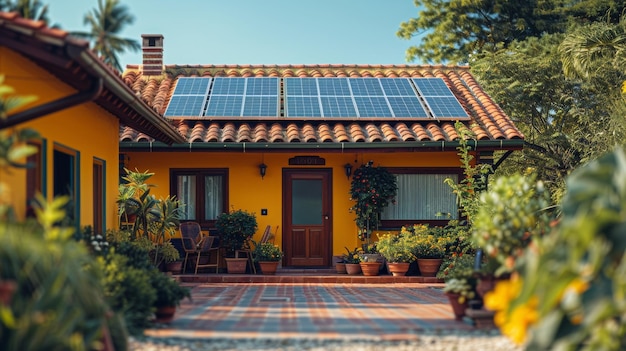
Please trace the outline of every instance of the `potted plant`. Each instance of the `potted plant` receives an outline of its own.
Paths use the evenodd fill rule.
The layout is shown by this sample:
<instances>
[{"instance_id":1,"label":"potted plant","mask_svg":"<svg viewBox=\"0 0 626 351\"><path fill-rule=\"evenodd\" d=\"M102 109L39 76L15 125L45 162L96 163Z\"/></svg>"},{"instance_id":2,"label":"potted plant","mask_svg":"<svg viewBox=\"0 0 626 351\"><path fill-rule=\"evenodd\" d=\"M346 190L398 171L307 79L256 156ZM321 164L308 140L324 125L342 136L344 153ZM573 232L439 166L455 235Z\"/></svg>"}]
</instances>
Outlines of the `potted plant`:
<instances>
[{"instance_id":1,"label":"potted plant","mask_svg":"<svg viewBox=\"0 0 626 351\"><path fill-rule=\"evenodd\" d=\"M235 251L243 249L245 244L247 244L257 229L257 222L255 214L241 209L233 210L227 213L223 213L218 216L216 222L216 227L220 235L220 245L225 251L225 258L227 265L227 271L230 273L244 273L247 262L247 258L235 258Z\"/></svg>"},{"instance_id":2,"label":"potted plant","mask_svg":"<svg viewBox=\"0 0 626 351\"><path fill-rule=\"evenodd\" d=\"M462 320L463 316L465 316L465 311L468 307L469 300L475 297L474 285L466 279L460 278L452 278L447 281L443 291L447 295L453 310L456 320Z\"/></svg>"},{"instance_id":3,"label":"potted plant","mask_svg":"<svg viewBox=\"0 0 626 351\"><path fill-rule=\"evenodd\" d=\"M378 236L377 248L379 252L386 260L389 271L395 276L401 276L405 275L409 268L411 262L415 261L416 257L413 253L415 250L415 243L414 236L407 231L404 231L398 234L390 233Z\"/></svg>"},{"instance_id":4,"label":"potted plant","mask_svg":"<svg viewBox=\"0 0 626 351\"><path fill-rule=\"evenodd\" d=\"M360 261L361 249L357 248L351 250L345 247L347 254L343 254L343 260L346 265L346 273L350 275L356 275L361 273Z\"/></svg>"},{"instance_id":5,"label":"potted plant","mask_svg":"<svg viewBox=\"0 0 626 351\"><path fill-rule=\"evenodd\" d=\"M269 241L264 243L260 243L256 245L253 254L255 262L258 262L262 273L265 274L271 275L275 274L279 263L283 256L283 253L279 247Z\"/></svg>"},{"instance_id":6,"label":"potted plant","mask_svg":"<svg viewBox=\"0 0 626 351\"><path fill-rule=\"evenodd\" d=\"M443 259L448 251L448 247L454 245L454 239L446 235L442 228L435 227L431 228L427 225L421 224L417 224L410 227L403 227L401 231L407 231L413 233L415 242L414 251L421 276L435 277L443 261Z\"/></svg>"},{"instance_id":7,"label":"potted plant","mask_svg":"<svg viewBox=\"0 0 626 351\"><path fill-rule=\"evenodd\" d=\"M176 281L170 277L156 270L153 269L151 279L152 285L156 290L156 299L154 306L156 309L155 314L157 322L164 323L168 323L172 321L176 310L176 308L185 297L191 298L190 289L182 286Z\"/></svg>"},{"instance_id":8,"label":"potted plant","mask_svg":"<svg viewBox=\"0 0 626 351\"><path fill-rule=\"evenodd\" d=\"M394 201L397 191L397 184L396 177L383 167L373 167L373 161L369 161L368 163L360 166L354 173L351 184L350 193L351 200L355 202L349 211L356 213L355 221L358 228L358 238L367 244L370 244L371 234L372 230L378 228L381 213L390 203Z\"/></svg>"}]
</instances>

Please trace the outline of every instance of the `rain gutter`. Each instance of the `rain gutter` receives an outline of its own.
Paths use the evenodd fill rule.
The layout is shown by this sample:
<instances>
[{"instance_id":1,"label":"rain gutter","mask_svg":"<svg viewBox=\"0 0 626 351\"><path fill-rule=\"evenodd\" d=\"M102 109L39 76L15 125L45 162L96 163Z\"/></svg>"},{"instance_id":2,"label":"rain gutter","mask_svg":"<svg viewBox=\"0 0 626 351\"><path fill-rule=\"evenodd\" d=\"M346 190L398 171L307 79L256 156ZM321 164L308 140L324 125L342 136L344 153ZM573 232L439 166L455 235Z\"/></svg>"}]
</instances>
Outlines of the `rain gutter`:
<instances>
[{"instance_id":1,"label":"rain gutter","mask_svg":"<svg viewBox=\"0 0 626 351\"><path fill-rule=\"evenodd\" d=\"M218 152L240 152L244 153L250 151L259 152L273 150L289 151L294 150L337 150L342 151L361 149L373 150L382 149L408 149L423 150L428 149L434 151L454 150L461 145L458 141L446 141L384 142L343 142L321 143L284 143L236 142L201 142L167 145L161 142L125 142L121 141L119 146L121 151L146 151L150 152L159 151L178 151L185 150L190 152L195 151ZM509 140L468 140L466 144L474 150L500 150L523 149L524 139L511 139Z\"/></svg>"}]
</instances>

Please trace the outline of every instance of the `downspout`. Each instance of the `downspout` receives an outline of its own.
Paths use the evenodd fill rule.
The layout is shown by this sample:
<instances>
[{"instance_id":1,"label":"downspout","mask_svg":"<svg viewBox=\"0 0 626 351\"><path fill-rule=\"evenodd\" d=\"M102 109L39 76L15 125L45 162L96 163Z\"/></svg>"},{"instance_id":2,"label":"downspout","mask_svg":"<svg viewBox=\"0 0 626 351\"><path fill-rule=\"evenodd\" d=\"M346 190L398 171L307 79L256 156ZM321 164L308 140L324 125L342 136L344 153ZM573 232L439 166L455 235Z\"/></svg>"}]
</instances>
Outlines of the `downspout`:
<instances>
[{"instance_id":1,"label":"downspout","mask_svg":"<svg viewBox=\"0 0 626 351\"><path fill-rule=\"evenodd\" d=\"M87 90L49 102L15 114L8 116L6 120L0 121L0 129L6 128L30 121L37 118L93 100L102 92L103 86L103 79L98 77L93 80L91 87Z\"/></svg>"}]
</instances>

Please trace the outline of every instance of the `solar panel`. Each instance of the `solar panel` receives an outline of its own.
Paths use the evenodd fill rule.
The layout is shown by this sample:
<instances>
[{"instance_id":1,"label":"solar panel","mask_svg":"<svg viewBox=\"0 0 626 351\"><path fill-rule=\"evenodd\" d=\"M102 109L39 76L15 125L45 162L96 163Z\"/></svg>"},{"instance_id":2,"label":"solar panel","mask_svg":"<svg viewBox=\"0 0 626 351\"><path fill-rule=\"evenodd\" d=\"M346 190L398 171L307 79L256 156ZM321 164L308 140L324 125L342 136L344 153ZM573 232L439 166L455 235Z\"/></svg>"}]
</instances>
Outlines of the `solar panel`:
<instances>
[{"instance_id":1,"label":"solar panel","mask_svg":"<svg viewBox=\"0 0 626 351\"><path fill-rule=\"evenodd\" d=\"M308 96L285 96L285 115L289 117L321 117L321 113L319 101L318 97Z\"/></svg>"},{"instance_id":2,"label":"solar panel","mask_svg":"<svg viewBox=\"0 0 626 351\"><path fill-rule=\"evenodd\" d=\"M416 94L410 83L408 79L404 78L387 78L385 79L380 79L381 86L382 86L386 96L409 96L416 97Z\"/></svg>"},{"instance_id":3,"label":"solar panel","mask_svg":"<svg viewBox=\"0 0 626 351\"><path fill-rule=\"evenodd\" d=\"M353 100L350 96L320 96L321 101L322 109L324 113L324 117L356 117L357 115Z\"/></svg>"},{"instance_id":4,"label":"solar panel","mask_svg":"<svg viewBox=\"0 0 626 351\"><path fill-rule=\"evenodd\" d=\"M178 95L171 98L164 116L201 116L202 112L203 105L205 100L206 99L204 95Z\"/></svg>"},{"instance_id":5,"label":"solar panel","mask_svg":"<svg viewBox=\"0 0 626 351\"><path fill-rule=\"evenodd\" d=\"M469 117L466 112L452 92L441 78L413 78L412 80L416 86L419 92L422 96L427 106L430 110L435 118L467 118Z\"/></svg>"},{"instance_id":6,"label":"solar panel","mask_svg":"<svg viewBox=\"0 0 626 351\"><path fill-rule=\"evenodd\" d=\"M391 117L392 115L391 111L388 106L385 97L380 97L372 96L368 97L360 96L355 96L354 98L358 111L359 117Z\"/></svg>"},{"instance_id":7,"label":"solar panel","mask_svg":"<svg viewBox=\"0 0 626 351\"><path fill-rule=\"evenodd\" d=\"M209 103L207 105L207 109L204 116L220 116L231 117L240 116L242 108L243 96L230 96L226 95L222 96L218 95L211 95L209 99Z\"/></svg>"},{"instance_id":8,"label":"solar panel","mask_svg":"<svg viewBox=\"0 0 626 351\"><path fill-rule=\"evenodd\" d=\"M206 95L211 78L182 77L177 80L176 87L174 91L173 95Z\"/></svg>"},{"instance_id":9,"label":"solar panel","mask_svg":"<svg viewBox=\"0 0 626 351\"><path fill-rule=\"evenodd\" d=\"M234 78L216 77L211 90L211 95L243 95L245 91L245 79L239 78Z\"/></svg>"},{"instance_id":10,"label":"solar panel","mask_svg":"<svg viewBox=\"0 0 626 351\"><path fill-rule=\"evenodd\" d=\"M377 78L349 78L349 82L354 96L383 96L384 94L381 86Z\"/></svg>"},{"instance_id":11,"label":"solar panel","mask_svg":"<svg viewBox=\"0 0 626 351\"><path fill-rule=\"evenodd\" d=\"M278 109L278 101L276 96L246 96L243 108L242 116L255 116L253 117L277 116L279 112Z\"/></svg>"},{"instance_id":12,"label":"solar panel","mask_svg":"<svg viewBox=\"0 0 626 351\"><path fill-rule=\"evenodd\" d=\"M417 97L415 96L412 97L408 96L388 96L387 98L390 106L393 112L395 117L402 117L425 118L429 117L427 113Z\"/></svg>"},{"instance_id":13,"label":"solar panel","mask_svg":"<svg viewBox=\"0 0 626 351\"><path fill-rule=\"evenodd\" d=\"M284 78L285 94L287 96L318 96L317 82L316 78Z\"/></svg>"},{"instance_id":14,"label":"solar panel","mask_svg":"<svg viewBox=\"0 0 626 351\"><path fill-rule=\"evenodd\" d=\"M211 89L206 111L204 116L233 117L275 117L279 115L279 79L275 77L244 77L246 78L216 77Z\"/></svg>"},{"instance_id":15,"label":"solar panel","mask_svg":"<svg viewBox=\"0 0 626 351\"><path fill-rule=\"evenodd\" d=\"M176 86L164 115L165 116L201 116L204 104L208 91L211 78L187 77L181 77L176 82Z\"/></svg>"},{"instance_id":16,"label":"solar panel","mask_svg":"<svg viewBox=\"0 0 626 351\"><path fill-rule=\"evenodd\" d=\"M441 78L413 78L413 82L414 82L418 90L422 96L453 96L452 92Z\"/></svg>"},{"instance_id":17,"label":"solar panel","mask_svg":"<svg viewBox=\"0 0 626 351\"><path fill-rule=\"evenodd\" d=\"M324 78L316 80L319 87L319 96L350 96L350 89L347 80L344 78Z\"/></svg>"},{"instance_id":18,"label":"solar panel","mask_svg":"<svg viewBox=\"0 0 626 351\"><path fill-rule=\"evenodd\" d=\"M455 97L435 96L425 97L426 103L432 112L435 117L443 117L441 118L450 117L450 118L457 117L468 117L466 112Z\"/></svg>"}]
</instances>

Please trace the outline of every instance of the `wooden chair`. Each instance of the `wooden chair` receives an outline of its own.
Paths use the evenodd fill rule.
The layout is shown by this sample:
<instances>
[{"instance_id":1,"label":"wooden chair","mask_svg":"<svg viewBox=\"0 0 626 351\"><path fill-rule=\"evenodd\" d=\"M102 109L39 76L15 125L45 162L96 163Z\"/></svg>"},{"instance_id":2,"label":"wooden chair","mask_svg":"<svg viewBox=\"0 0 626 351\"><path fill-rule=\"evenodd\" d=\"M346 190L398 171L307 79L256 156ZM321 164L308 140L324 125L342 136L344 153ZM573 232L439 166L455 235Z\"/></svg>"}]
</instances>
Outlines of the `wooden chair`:
<instances>
[{"instance_id":1,"label":"wooden chair","mask_svg":"<svg viewBox=\"0 0 626 351\"><path fill-rule=\"evenodd\" d=\"M253 273L256 274L256 268L254 262L252 253L254 249L249 241L245 243L244 248L235 251L235 258L245 257L247 258ZM269 241L272 235L271 232L271 225L267 225L264 232L260 242L258 243L264 243Z\"/></svg>"},{"instance_id":2,"label":"wooden chair","mask_svg":"<svg viewBox=\"0 0 626 351\"><path fill-rule=\"evenodd\" d=\"M216 236L205 236L201 238L201 241L196 245L197 249L196 253L197 255L195 270L195 274L197 274L199 268L215 268L215 273L218 273L219 267L219 247L214 247ZM200 264L200 259L203 254L208 257L207 264ZM211 263L212 259L213 253L215 253L215 262Z\"/></svg>"},{"instance_id":3,"label":"wooden chair","mask_svg":"<svg viewBox=\"0 0 626 351\"><path fill-rule=\"evenodd\" d=\"M185 222L180 224L181 237L184 251L185 251L185 257L183 265L183 272L186 272L186 267L189 256L196 255L196 265L195 274L197 274L198 268L215 268L217 273L219 269L219 247L213 247L216 237L212 236L205 236L202 231L199 223L195 222ZM203 254L209 257L209 263L200 265L200 258ZM211 263L213 251L215 252L217 258L215 263Z\"/></svg>"}]
</instances>

